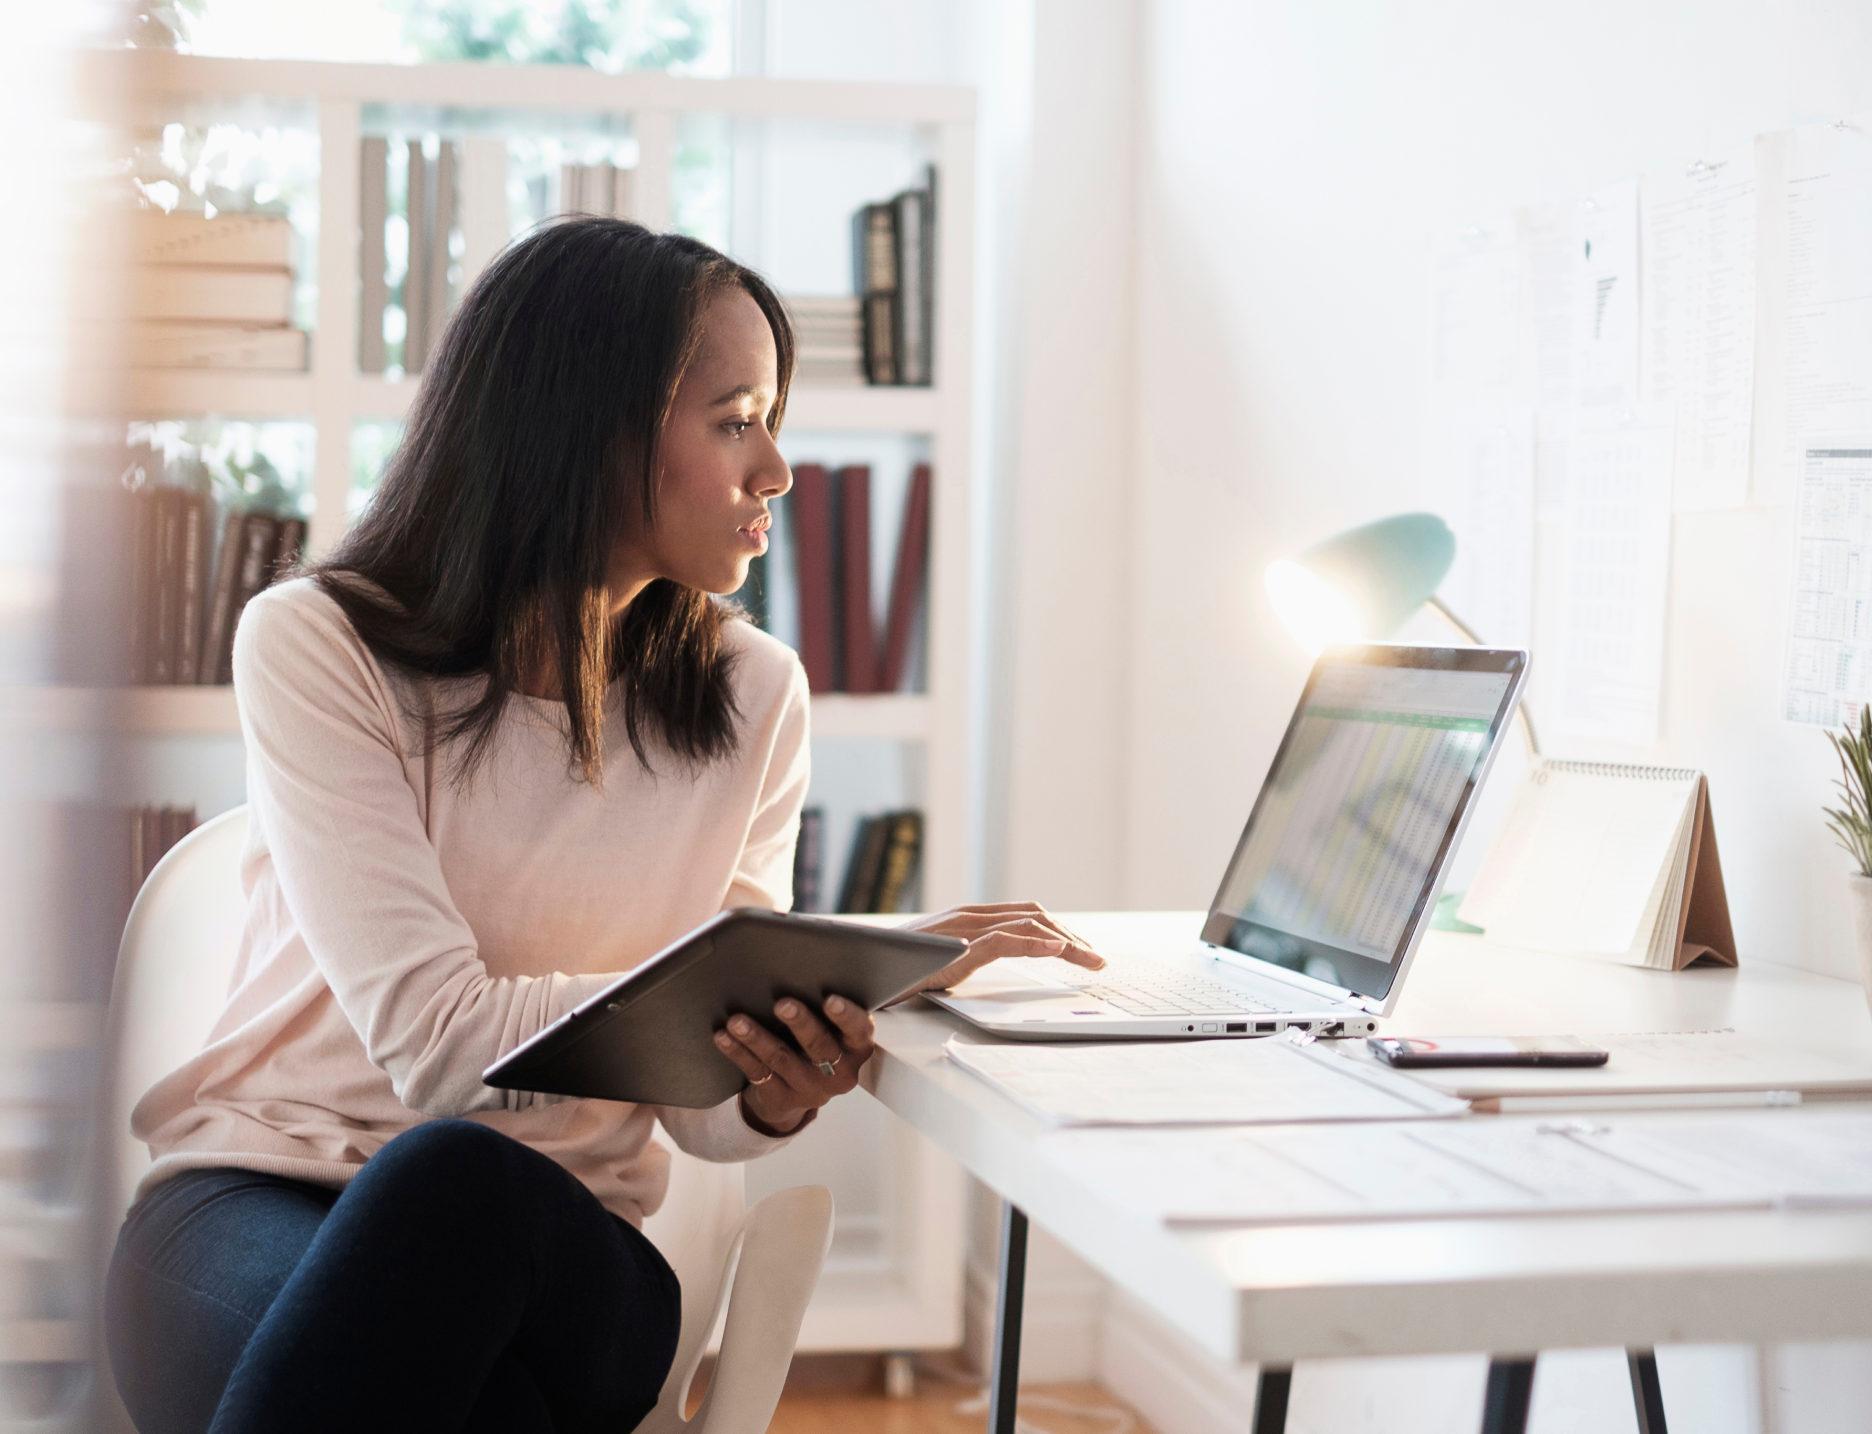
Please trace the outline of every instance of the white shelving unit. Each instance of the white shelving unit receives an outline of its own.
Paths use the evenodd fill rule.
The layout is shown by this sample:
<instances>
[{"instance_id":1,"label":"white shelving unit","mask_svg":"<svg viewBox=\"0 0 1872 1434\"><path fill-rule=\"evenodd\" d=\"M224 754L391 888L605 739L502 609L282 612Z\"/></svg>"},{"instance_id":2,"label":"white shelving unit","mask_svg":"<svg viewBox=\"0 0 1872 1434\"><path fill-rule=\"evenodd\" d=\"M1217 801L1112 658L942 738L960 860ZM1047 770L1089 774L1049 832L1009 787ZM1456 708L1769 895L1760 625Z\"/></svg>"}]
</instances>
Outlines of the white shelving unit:
<instances>
[{"instance_id":1,"label":"white shelving unit","mask_svg":"<svg viewBox=\"0 0 1872 1434\"><path fill-rule=\"evenodd\" d=\"M935 323L938 384L930 388L794 388L787 427L819 434L917 434L927 441L933 472L925 693L815 698L814 738L882 738L923 744L925 792L924 904L949 905L965 898L970 775L968 621L974 93L957 87L674 77L654 72L612 76L574 67L471 65L375 66L240 60L121 49L82 55L80 85L94 114L133 125L186 117L316 125L320 146L316 324L309 372L288 374L203 370L131 370L110 416L309 421L315 434L309 550L328 551L346 526L352 428L361 421L403 418L417 393L417 378L387 379L358 372L359 255L359 138L388 113L400 131L497 136L504 117L520 116L535 134L568 117L626 119L638 147L633 217L657 229L670 226L678 128L685 115L915 127L931 137L942 184ZM868 1255L840 1265L838 1241L802 1338L804 1349L944 1348L960 1343L962 1182L959 1169L906 1129L880 1133L850 1121L826 1121L815 1149L861 1166L876 1209L857 1213ZM113 730L144 738L239 733L232 691L216 688L53 689L7 694L0 724L69 730ZM466 169L460 214L469 265L496 252L509 236L472 231L504 207L469 194Z\"/></svg>"}]
</instances>

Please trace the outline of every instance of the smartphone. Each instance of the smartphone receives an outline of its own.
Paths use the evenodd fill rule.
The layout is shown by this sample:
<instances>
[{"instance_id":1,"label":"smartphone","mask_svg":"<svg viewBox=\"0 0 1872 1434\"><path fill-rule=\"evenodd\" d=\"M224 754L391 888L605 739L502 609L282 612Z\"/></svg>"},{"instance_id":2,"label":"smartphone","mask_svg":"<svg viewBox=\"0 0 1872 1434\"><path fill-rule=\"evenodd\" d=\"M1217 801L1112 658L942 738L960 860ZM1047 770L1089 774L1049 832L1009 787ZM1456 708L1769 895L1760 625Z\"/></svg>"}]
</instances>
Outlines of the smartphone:
<instances>
[{"instance_id":1,"label":"smartphone","mask_svg":"<svg viewBox=\"0 0 1872 1434\"><path fill-rule=\"evenodd\" d=\"M1436 1039L1368 1036L1367 1045L1378 1058L1398 1068L1530 1066L1557 1066L1580 1067L1605 1065L1610 1053L1571 1036L1503 1037L1453 1037Z\"/></svg>"}]
</instances>

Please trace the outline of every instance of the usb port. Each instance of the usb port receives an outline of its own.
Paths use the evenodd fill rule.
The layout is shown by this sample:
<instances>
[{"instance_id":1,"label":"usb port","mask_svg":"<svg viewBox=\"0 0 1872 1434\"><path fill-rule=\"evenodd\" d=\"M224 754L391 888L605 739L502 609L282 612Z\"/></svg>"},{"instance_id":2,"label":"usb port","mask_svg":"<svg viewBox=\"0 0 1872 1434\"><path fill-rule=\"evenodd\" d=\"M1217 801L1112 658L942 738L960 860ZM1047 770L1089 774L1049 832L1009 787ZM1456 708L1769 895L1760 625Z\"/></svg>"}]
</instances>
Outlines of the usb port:
<instances>
[{"instance_id":1,"label":"usb port","mask_svg":"<svg viewBox=\"0 0 1872 1434\"><path fill-rule=\"evenodd\" d=\"M1261 1021L1255 1023L1255 1029L1256 1033L1274 1033L1277 1029L1277 1023L1272 1021Z\"/></svg>"},{"instance_id":2,"label":"usb port","mask_svg":"<svg viewBox=\"0 0 1872 1434\"><path fill-rule=\"evenodd\" d=\"M1296 1029L1302 1031L1310 1031L1311 1027L1311 1023L1307 1022L1291 1022L1288 1029Z\"/></svg>"},{"instance_id":3,"label":"usb port","mask_svg":"<svg viewBox=\"0 0 1872 1434\"><path fill-rule=\"evenodd\" d=\"M1247 1022L1227 1022L1225 1025L1225 1033L1231 1034L1242 1033L1247 1033Z\"/></svg>"}]
</instances>

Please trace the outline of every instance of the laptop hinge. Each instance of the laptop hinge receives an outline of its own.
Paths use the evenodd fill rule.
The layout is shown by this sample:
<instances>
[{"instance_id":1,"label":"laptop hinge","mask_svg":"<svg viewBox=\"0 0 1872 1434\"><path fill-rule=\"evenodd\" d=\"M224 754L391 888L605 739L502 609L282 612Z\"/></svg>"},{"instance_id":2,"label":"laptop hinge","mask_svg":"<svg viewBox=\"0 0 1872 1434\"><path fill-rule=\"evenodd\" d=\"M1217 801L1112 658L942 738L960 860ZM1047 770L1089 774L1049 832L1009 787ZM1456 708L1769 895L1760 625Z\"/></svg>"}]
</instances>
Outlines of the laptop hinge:
<instances>
[{"instance_id":1,"label":"laptop hinge","mask_svg":"<svg viewBox=\"0 0 1872 1434\"><path fill-rule=\"evenodd\" d=\"M1376 1013L1382 1008L1383 1002L1314 978L1235 951L1230 948L1205 942L1204 948L1232 968L1296 988L1313 997L1323 999L1339 1005L1350 1005L1369 1013Z\"/></svg>"}]
</instances>

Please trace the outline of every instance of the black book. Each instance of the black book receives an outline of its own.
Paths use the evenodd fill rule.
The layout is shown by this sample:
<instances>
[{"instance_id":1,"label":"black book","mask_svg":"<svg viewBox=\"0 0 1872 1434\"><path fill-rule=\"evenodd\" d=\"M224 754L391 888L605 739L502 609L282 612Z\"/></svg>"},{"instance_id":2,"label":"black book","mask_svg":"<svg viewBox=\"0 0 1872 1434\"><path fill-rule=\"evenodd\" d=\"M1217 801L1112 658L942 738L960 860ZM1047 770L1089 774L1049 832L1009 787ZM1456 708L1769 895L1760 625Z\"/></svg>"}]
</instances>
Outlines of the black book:
<instances>
[{"instance_id":1,"label":"black book","mask_svg":"<svg viewBox=\"0 0 1872 1434\"><path fill-rule=\"evenodd\" d=\"M264 514L250 513L244 517L235 556L238 565L234 573L230 615L216 661L217 683L232 683L232 650L240 616L246 604L270 583L277 542L278 520Z\"/></svg>"},{"instance_id":2,"label":"black book","mask_svg":"<svg viewBox=\"0 0 1872 1434\"><path fill-rule=\"evenodd\" d=\"M131 516L131 575L129 611L129 669L125 678L132 684L150 683L154 663L153 640L156 610L158 539L157 506L153 489L145 488L129 493L128 500Z\"/></svg>"},{"instance_id":3,"label":"black book","mask_svg":"<svg viewBox=\"0 0 1872 1434\"><path fill-rule=\"evenodd\" d=\"M793 881L793 911L809 913L820 910L823 857L822 839L824 815L822 808L810 807L802 811L794 858Z\"/></svg>"},{"instance_id":4,"label":"black book","mask_svg":"<svg viewBox=\"0 0 1872 1434\"><path fill-rule=\"evenodd\" d=\"M889 828L871 911L890 915L900 910L915 878L921 854L923 823L921 813L913 809L888 814L885 820Z\"/></svg>"},{"instance_id":5,"label":"black book","mask_svg":"<svg viewBox=\"0 0 1872 1434\"><path fill-rule=\"evenodd\" d=\"M230 646L243 531L247 515L231 510L225 517L214 578L207 605L198 682L207 686L226 680L219 675L221 652Z\"/></svg>"},{"instance_id":6,"label":"black book","mask_svg":"<svg viewBox=\"0 0 1872 1434\"><path fill-rule=\"evenodd\" d=\"M860 819L854 837L838 907L839 914L864 913L873 911L881 869L890 833L889 817L865 817Z\"/></svg>"},{"instance_id":7,"label":"black book","mask_svg":"<svg viewBox=\"0 0 1872 1434\"><path fill-rule=\"evenodd\" d=\"M182 597L184 525L188 494L179 488L165 486L154 489L156 550L153 568L153 609L150 634L150 662L146 681L157 686L175 683L181 644L180 614Z\"/></svg>"},{"instance_id":8,"label":"black book","mask_svg":"<svg viewBox=\"0 0 1872 1434\"><path fill-rule=\"evenodd\" d=\"M865 205L854 217L854 288L862 303L862 339L866 379L873 384L895 384L901 381L898 347L898 298L901 285L897 236L897 209L895 203Z\"/></svg>"}]
</instances>

